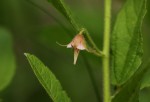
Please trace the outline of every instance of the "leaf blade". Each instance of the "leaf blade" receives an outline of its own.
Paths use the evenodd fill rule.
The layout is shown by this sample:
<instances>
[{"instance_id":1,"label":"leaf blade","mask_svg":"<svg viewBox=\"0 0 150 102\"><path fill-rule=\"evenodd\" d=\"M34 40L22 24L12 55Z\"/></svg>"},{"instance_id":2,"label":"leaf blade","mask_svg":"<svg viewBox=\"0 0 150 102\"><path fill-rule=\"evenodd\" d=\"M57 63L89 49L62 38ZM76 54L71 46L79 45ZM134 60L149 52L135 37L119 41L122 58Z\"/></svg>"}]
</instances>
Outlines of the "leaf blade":
<instances>
[{"instance_id":1,"label":"leaf blade","mask_svg":"<svg viewBox=\"0 0 150 102\"><path fill-rule=\"evenodd\" d=\"M150 87L150 68L145 74L142 80L141 87L141 89L148 87ZM150 67L149 65L148 67Z\"/></svg>"},{"instance_id":2,"label":"leaf blade","mask_svg":"<svg viewBox=\"0 0 150 102\"><path fill-rule=\"evenodd\" d=\"M76 31L80 31L81 29L80 24L76 22L71 13L69 9L65 4L63 0L48 0L48 2L49 2L62 14L70 23L74 28Z\"/></svg>"},{"instance_id":3,"label":"leaf blade","mask_svg":"<svg viewBox=\"0 0 150 102\"><path fill-rule=\"evenodd\" d=\"M115 96L112 100L112 102L139 102L139 94L142 81L143 78L148 69L149 64L150 60L149 58L148 60L143 63L142 64L140 67L136 72L127 82Z\"/></svg>"},{"instance_id":4,"label":"leaf blade","mask_svg":"<svg viewBox=\"0 0 150 102\"><path fill-rule=\"evenodd\" d=\"M126 82L134 73L138 68L140 66L143 52L142 45L142 40L141 29L142 21L145 15L146 11L146 0L128 0L123 7L117 17L117 19L113 30L112 37L112 45L111 43L112 49L112 83L118 85L120 85Z\"/></svg>"},{"instance_id":5,"label":"leaf blade","mask_svg":"<svg viewBox=\"0 0 150 102\"><path fill-rule=\"evenodd\" d=\"M27 58L31 66L31 67L39 81L44 88L48 94L52 99L55 102L71 102L70 98L67 95L65 91L64 92L60 83L55 76L48 68L48 67L45 66L38 58L33 55L26 53L25 54L25 55Z\"/></svg>"},{"instance_id":6,"label":"leaf blade","mask_svg":"<svg viewBox=\"0 0 150 102\"><path fill-rule=\"evenodd\" d=\"M15 73L16 65L15 61L15 57L12 48L13 50L12 39L11 35L9 31L3 28L0 28L0 91L1 91L7 87L11 81Z\"/></svg>"}]
</instances>

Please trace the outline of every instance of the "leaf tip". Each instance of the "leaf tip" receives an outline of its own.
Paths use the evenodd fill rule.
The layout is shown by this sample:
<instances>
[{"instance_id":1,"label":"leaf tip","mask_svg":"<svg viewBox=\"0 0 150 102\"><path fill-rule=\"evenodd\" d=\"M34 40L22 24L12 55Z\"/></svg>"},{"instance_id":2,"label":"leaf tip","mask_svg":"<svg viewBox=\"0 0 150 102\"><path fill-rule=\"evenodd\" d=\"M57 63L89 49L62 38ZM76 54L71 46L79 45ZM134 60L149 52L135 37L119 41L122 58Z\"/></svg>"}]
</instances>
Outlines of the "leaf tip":
<instances>
[{"instance_id":1,"label":"leaf tip","mask_svg":"<svg viewBox=\"0 0 150 102\"><path fill-rule=\"evenodd\" d=\"M28 57L29 53L24 53L25 56Z\"/></svg>"}]
</instances>

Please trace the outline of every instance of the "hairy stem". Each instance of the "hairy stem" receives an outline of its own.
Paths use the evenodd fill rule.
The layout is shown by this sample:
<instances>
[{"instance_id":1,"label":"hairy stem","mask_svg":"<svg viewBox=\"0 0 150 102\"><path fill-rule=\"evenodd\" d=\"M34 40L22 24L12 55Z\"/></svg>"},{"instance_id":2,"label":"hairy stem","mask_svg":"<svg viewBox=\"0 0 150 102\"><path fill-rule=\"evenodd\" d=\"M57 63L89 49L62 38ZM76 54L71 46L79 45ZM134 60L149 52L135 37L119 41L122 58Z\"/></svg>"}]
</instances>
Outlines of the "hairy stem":
<instances>
[{"instance_id":1,"label":"hairy stem","mask_svg":"<svg viewBox=\"0 0 150 102\"><path fill-rule=\"evenodd\" d=\"M110 44L110 32L111 16L111 0L105 0L104 5L105 5L104 18L104 35L103 50L104 55L103 58L103 102L111 102L110 89L110 78L109 74L110 76L109 68L110 64L109 66L109 60L110 54L109 56Z\"/></svg>"}]
</instances>

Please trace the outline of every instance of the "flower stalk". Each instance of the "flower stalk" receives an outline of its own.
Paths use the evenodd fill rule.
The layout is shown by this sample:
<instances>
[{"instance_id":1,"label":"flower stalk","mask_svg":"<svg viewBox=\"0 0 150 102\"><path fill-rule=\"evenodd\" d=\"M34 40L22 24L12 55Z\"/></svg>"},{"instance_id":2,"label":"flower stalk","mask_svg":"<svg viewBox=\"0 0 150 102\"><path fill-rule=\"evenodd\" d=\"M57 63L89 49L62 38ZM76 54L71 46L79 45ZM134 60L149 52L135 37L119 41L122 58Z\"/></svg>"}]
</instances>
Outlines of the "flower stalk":
<instances>
[{"instance_id":1,"label":"flower stalk","mask_svg":"<svg viewBox=\"0 0 150 102\"><path fill-rule=\"evenodd\" d=\"M93 46L92 47L87 44L87 46L88 52L92 53L97 56L101 57L104 56L103 52L97 47L93 40L88 32L85 28L82 28L79 33L80 34L82 34L86 36L87 38L86 42L88 39L89 43Z\"/></svg>"}]
</instances>

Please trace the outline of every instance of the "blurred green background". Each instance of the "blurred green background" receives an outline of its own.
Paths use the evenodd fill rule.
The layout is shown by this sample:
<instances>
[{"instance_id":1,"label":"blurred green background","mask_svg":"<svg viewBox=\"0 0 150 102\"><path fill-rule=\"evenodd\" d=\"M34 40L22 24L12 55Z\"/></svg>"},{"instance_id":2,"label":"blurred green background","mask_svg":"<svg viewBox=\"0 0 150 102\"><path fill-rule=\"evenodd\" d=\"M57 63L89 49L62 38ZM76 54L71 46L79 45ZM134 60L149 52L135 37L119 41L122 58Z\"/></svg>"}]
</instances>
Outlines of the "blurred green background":
<instances>
[{"instance_id":1,"label":"blurred green background","mask_svg":"<svg viewBox=\"0 0 150 102\"><path fill-rule=\"evenodd\" d=\"M50 4L45 0L0 0L0 28L4 28L11 33L13 49L16 61L16 69L15 74L9 86L4 90L0 92L0 98L5 102L51 102L49 97L36 78L27 61L23 53L26 52L32 53L42 60L53 72L60 81L63 87L74 102L98 102L90 76L90 73L92 73L96 83L97 90L101 100L102 100L102 96L101 61L102 60L97 57L86 52L81 52L78 60L77 65L73 65L73 52L71 49L67 49L56 44L56 40L57 41L63 44L66 44L70 42L72 38L69 36L75 35L76 33L66 19ZM103 20L103 0L64 0L71 10L75 18L88 29L93 39L100 49L102 48ZM143 28L144 39L147 53L149 52L149 48L150 30L150 12L149 14L150 6L150 2L149 0L147 5L148 11L144 21ZM113 4L112 9L112 27L114 23L116 15L123 4L126 0L112 0ZM140 94L140 98L141 102L149 102L148 96L150 92L150 89L147 88L142 90ZM92 69L89 69L86 67L85 62L82 57L82 53L87 56L87 60ZM7 42L0 44L5 46ZM2 51L4 49L0 49ZM6 63L6 65L10 63ZM8 59L9 62L9 56Z\"/></svg>"}]
</instances>

